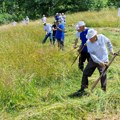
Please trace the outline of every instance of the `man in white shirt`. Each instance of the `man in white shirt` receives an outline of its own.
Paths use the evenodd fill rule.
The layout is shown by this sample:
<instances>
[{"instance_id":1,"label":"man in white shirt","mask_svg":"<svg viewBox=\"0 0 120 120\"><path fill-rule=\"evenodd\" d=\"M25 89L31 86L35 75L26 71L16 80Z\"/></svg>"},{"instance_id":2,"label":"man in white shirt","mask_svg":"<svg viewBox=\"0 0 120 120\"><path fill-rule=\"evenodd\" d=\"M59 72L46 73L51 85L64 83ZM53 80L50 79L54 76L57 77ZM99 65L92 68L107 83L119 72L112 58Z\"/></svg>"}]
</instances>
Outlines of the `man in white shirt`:
<instances>
[{"instance_id":1,"label":"man in white shirt","mask_svg":"<svg viewBox=\"0 0 120 120\"><path fill-rule=\"evenodd\" d=\"M43 15L42 20L43 23L46 23L47 19L45 15Z\"/></svg>"},{"instance_id":2,"label":"man in white shirt","mask_svg":"<svg viewBox=\"0 0 120 120\"><path fill-rule=\"evenodd\" d=\"M73 48L77 48L78 39L80 38L80 30L78 25L77 23L75 30L76 28L76 37L75 42Z\"/></svg>"},{"instance_id":3,"label":"man in white shirt","mask_svg":"<svg viewBox=\"0 0 120 120\"><path fill-rule=\"evenodd\" d=\"M17 22L15 21L11 23L13 24L11 25L16 26Z\"/></svg>"},{"instance_id":4,"label":"man in white shirt","mask_svg":"<svg viewBox=\"0 0 120 120\"><path fill-rule=\"evenodd\" d=\"M46 32L46 34L43 40L42 39L42 44L44 44L49 36L50 42L52 45L52 25L48 23L43 23L44 27L44 29Z\"/></svg>"},{"instance_id":5,"label":"man in white shirt","mask_svg":"<svg viewBox=\"0 0 120 120\"><path fill-rule=\"evenodd\" d=\"M97 30L96 32L94 29L89 29L87 34L86 37L88 39L87 41L87 45L88 51L91 57L91 58L83 72L82 80L81 85L81 89L74 93L73 96L79 96L83 95L85 91L83 90L88 87L88 77L90 77L92 75L96 68L98 68L100 74L102 74L102 73L106 66L109 60L108 59L108 52L106 47L106 43L107 45L109 50L112 55L114 55L113 50L113 49L112 45L110 41L107 37L102 34L97 34ZM103 91L106 91L106 72L101 78L101 87Z\"/></svg>"},{"instance_id":6,"label":"man in white shirt","mask_svg":"<svg viewBox=\"0 0 120 120\"><path fill-rule=\"evenodd\" d=\"M66 26L66 15L63 13L62 14L63 22Z\"/></svg>"},{"instance_id":7,"label":"man in white shirt","mask_svg":"<svg viewBox=\"0 0 120 120\"><path fill-rule=\"evenodd\" d=\"M27 15L25 19L27 25L28 23L29 25L29 17Z\"/></svg>"}]
</instances>

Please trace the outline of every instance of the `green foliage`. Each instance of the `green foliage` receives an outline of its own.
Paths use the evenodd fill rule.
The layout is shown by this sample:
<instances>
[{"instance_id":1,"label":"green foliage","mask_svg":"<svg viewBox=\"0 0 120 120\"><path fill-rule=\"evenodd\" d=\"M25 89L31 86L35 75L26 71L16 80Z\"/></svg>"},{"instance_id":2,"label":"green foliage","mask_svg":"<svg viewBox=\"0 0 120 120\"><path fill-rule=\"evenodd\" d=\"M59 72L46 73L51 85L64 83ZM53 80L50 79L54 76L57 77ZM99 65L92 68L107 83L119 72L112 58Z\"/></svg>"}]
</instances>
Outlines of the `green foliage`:
<instances>
[{"instance_id":1,"label":"green foliage","mask_svg":"<svg viewBox=\"0 0 120 120\"><path fill-rule=\"evenodd\" d=\"M22 0L9 0L11 1L6 0L2 0L1 2L0 0L0 14L4 14L6 13L10 15L11 15L12 19L16 21L19 21L26 17L24 16L29 16L29 18L33 20L36 19L41 18L44 13L47 16L55 15L55 13L61 12L70 13L82 11L95 10L99 11L100 10L108 6L116 6L116 7L120 6L120 4L119 0L113 0L115 1L109 0L73 0L75 1L71 0L35 0L29 1L31 0L26 1ZM0 18L1 23L3 23L11 21L11 19L8 20L5 16L5 20L1 19Z\"/></svg>"},{"instance_id":2,"label":"green foliage","mask_svg":"<svg viewBox=\"0 0 120 120\"><path fill-rule=\"evenodd\" d=\"M9 14L5 13L7 14L0 14L0 24L10 23L8 22L13 20L13 16Z\"/></svg>"},{"instance_id":3,"label":"green foliage","mask_svg":"<svg viewBox=\"0 0 120 120\"><path fill-rule=\"evenodd\" d=\"M107 3L105 1L101 0L95 0L89 5L91 5L90 8L92 10L97 10L97 11L101 10L101 9L106 7L107 5Z\"/></svg>"},{"instance_id":4,"label":"green foliage","mask_svg":"<svg viewBox=\"0 0 120 120\"><path fill-rule=\"evenodd\" d=\"M108 0L108 6L111 6L109 7L113 6L120 7L120 1L118 0Z\"/></svg>"}]
</instances>

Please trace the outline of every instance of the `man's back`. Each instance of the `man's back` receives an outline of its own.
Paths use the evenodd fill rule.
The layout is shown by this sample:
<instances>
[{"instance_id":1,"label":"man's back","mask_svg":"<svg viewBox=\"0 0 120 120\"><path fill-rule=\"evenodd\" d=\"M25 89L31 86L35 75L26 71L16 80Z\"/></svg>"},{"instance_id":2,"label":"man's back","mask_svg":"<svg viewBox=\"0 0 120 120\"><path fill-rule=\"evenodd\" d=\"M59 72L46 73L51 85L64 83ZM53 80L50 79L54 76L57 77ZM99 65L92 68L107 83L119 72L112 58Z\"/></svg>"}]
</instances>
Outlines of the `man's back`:
<instances>
[{"instance_id":1,"label":"man's back","mask_svg":"<svg viewBox=\"0 0 120 120\"><path fill-rule=\"evenodd\" d=\"M84 31L80 32L80 37L82 45L82 46L86 43L87 39L86 37L88 30L88 29L87 27ZM87 52L87 47L86 45L82 51Z\"/></svg>"},{"instance_id":2,"label":"man's back","mask_svg":"<svg viewBox=\"0 0 120 120\"><path fill-rule=\"evenodd\" d=\"M51 24L47 23L44 27L44 30L48 32L46 33L50 33L52 31Z\"/></svg>"},{"instance_id":3,"label":"man's back","mask_svg":"<svg viewBox=\"0 0 120 120\"><path fill-rule=\"evenodd\" d=\"M93 55L93 60L95 60L97 62L96 60L98 59L94 59L94 55L100 60L103 62L108 62L108 52L106 46L106 44L108 44L108 48L111 49L112 49L112 45L109 39L102 34L99 34L98 36L97 34L97 38L96 42L92 43L91 43L89 39L87 42L88 51L91 55L92 57Z\"/></svg>"}]
</instances>

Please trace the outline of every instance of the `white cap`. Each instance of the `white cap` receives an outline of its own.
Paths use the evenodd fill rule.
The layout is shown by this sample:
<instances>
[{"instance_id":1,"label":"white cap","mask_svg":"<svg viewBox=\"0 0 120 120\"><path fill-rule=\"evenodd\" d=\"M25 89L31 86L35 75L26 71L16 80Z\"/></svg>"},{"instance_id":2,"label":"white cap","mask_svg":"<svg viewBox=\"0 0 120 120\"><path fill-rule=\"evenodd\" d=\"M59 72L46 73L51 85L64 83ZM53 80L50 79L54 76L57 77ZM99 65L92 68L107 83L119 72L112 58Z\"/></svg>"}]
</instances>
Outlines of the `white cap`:
<instances>
[{"instance_id":1,"label":"white cap","mask_svg":"<svg viewBox=\"0 0 120 120\"><path fill-rule=\"evenodd\" d=\"M88 39L90 39L96 35L97 35L97 31L93 29L89 29L87 34L86 37Z\"/></svg>"},{"instance_id":2,"label":"white cap","mask_svg":"<svg viewBox=\"0 0 120 120\"><path fill-rule=\"evenodd\" d=\"M79 21L78 24L79 27L84 26L86 25L84 21Z\"/></svg>"},{"instance_id":3,"label":"white cap","mask_svg":"<svg viewBox=\"0 0 120 120\"><path fill-rule=\"evenodd\" d=\"M75 27L76 30L79 30L79 26L78 23Z\"/></svg>"}]
</instances>

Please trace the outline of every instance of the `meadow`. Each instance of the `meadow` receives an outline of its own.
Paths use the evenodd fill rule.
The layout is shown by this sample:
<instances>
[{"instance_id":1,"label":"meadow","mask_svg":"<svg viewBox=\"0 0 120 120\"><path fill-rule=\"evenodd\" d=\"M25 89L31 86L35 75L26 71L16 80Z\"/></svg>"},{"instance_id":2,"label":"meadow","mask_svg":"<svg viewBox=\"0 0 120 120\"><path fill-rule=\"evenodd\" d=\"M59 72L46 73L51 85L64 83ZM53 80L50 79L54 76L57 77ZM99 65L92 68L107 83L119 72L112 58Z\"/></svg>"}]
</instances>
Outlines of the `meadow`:
<instances>
[{"instance_id":1,"label":"meadow","mask_svg":"<svg viewBox=\"0 0 120 120\"><path fill-rule=\"evenodd\" d=\"M59 51L56 43L56 46L50 46L49 39L44 46L41 42L45 34L41 20L31 21L29 25L23 25L19 22L16 27L9 24L0 26L0 120L111 120L120 120L120 62L120 57L118 55L108 70L107 85L107 91L105 94L100 88L100 82L96 87L93 92L89 96L85 96L78 98L70 98L68 95L76 91L80 88L82 73L78 68L77 61L71 68L71 65L75 58L77 54L77 49L73 50L73 44L75 40L75 26L78 21L84 20L89 28L95 28L101 35L101 33L107 36L111 40L115 53L120 47L120 19L117 15L117 9L105 9L98 12L92 11L84 12L80 12L72 14L67 14L67 20L65 38L65 51ZM97 69L91 78L89 78L89 88L86 90L89 92L94 82L99 76ZM48 22L53 23L54 17L48 18ZM112 57L110 54L110 60Z\"/></svg>"}]
</instances>

